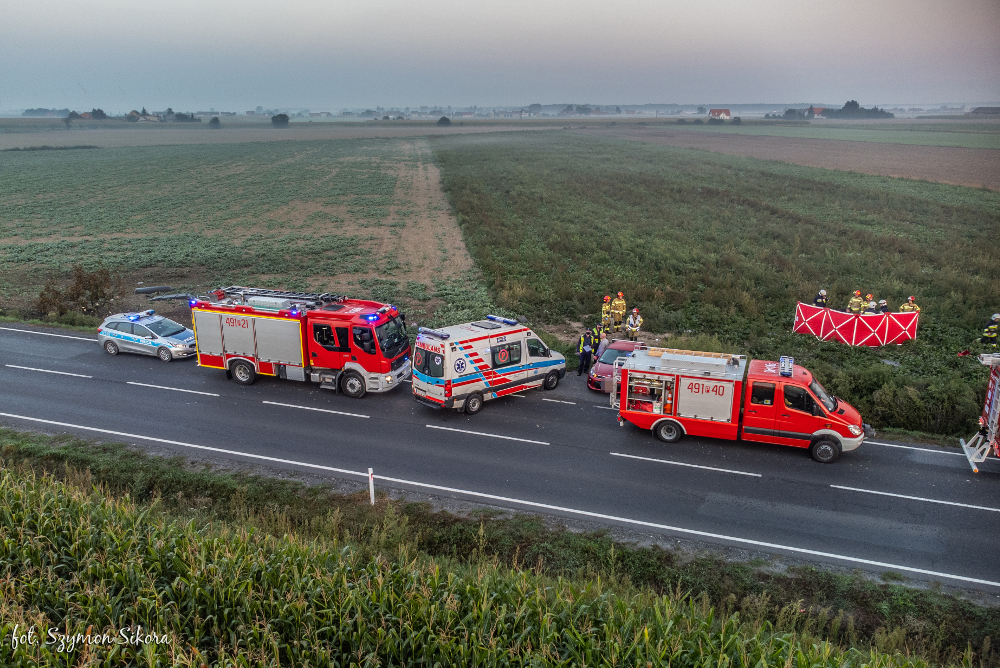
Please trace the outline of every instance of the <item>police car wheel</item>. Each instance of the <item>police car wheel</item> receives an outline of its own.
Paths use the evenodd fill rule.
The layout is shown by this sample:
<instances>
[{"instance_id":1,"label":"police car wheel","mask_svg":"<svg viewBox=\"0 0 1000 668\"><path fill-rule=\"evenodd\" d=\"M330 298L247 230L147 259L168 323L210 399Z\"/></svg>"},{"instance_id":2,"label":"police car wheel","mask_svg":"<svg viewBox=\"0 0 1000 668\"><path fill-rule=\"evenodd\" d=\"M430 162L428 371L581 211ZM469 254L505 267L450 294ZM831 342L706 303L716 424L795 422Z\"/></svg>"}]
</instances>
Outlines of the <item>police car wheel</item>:
<instances>
[{"instance_id":1,"label":"police car wheel","mask_svg":"<svg viewBox=\"0 0 1000 668\"><path fill-rule=\"evenodd\" d=\"M171 362L173 358L170 350L165 347L160 347L157 352L157 356L161 361L166 362Z\"/></svg>"},{"instance_id":2,"label":"police car wheel","mask_svg":"<svg viewBox=\"0 0 1000 668\"><path fill-rule=\"evenodd\" d=\"M668 443L674 443L680 440L684 433L677 423L670 421L665 421L656 425L653 429L654 435L663 442Z\"/></svg>"},{"instance_id":3,"label":"police car wheel","mask_svg":"<svg viewBox=\"0 0 1000 668\"><path fill-rule=\"evenodd\" d=\"M250 385L254 383L256 378L256 372L252 366L246 361L238 361L232 364L231 370L232 376L235 381L242 385Z\"/></svg>"},{"instance_id":4,"label":"police car wheel","mask_svg":"<svg viewBox=\"0 0 1000 668\"><path fill-rule=\"evenodd\" d=\"M116 355L119 353L119 349L117 345L112 341L106 341L104 345L104 349L108 355Z\"/></svg>"},{"instance_id":5,"label":"police car wheel","mask_svg":"<svg viewBox=\"0 0 1000 668\"><path fill-rule=\"evenodd\" d=\"M548 390L555 390L559 383L559 376L557 371L553 371L545 376L543 383L543 389Z\"/></svg>"},{"instance_id":6,"label":"police car wheel","mask_svg":"<svg viewBox=\"0 0 1000 668\"><path fill-rule=\"evenodd\" d=\"M464 410L469 415L473 415L477 413L482 409L484 401L483 402L483 397L480 393L476 392L471 394L466 398Z\"/></svg>"},{"instance_id":7,"label":"police car wheel","mask_svg":"<svg viewBox=\"0 0 1000 668\"><path fill-rule=\"evenodd\" d=\"M364 396L366 392L365 380L355 372L348 372L344 377L341 383L343 393L352 398L360 398Z\"/></svg>"},{"instance_id":8,"label":"police car wheel","mask_svg":"<svg viewBox=\"0 0 1000 668\"><path fill-rule=\"evenodd\" d=\"M826 464L835 462L839 457L841 453L841 448L839 444L831 440L818 440L811 445L810 450L811 457L817 462Z\"/></svg>"}]
</instances>

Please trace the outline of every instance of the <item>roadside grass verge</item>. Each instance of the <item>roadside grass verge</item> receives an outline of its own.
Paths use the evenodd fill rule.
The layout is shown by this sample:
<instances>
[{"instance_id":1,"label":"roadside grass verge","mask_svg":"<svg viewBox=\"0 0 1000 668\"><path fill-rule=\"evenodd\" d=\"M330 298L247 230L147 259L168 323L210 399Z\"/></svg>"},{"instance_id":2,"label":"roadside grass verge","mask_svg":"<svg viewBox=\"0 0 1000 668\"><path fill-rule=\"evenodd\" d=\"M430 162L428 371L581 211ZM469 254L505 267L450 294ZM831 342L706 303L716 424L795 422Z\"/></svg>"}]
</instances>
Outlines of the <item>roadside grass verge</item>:
<instances>
[{"instance_id":1,"label":"roadside grass verge","mask_svg":"<svg viewBox=\"0 0 1000 668\"><path fill-rule=\"evenodd\" d=\"M710 554L687 559L674 551L617 542L604 532L575 533L533 516L484 511L460 515L381 496L373 508L364 493L348 494L280 479L216 471L176 458L160 458L120 445L1 429L0 452L5 467L3 488L40 486L14 470L30 470L72 482L77 501L90 508L109 508L128 517L106 533L100 521L80 519L81 510L58 512L48 502L38 503L47 524L28 531L41 517L15 521L20 539L4 545L31 555L37 537L21 548L19 541L43 534L54 551L48 576L15 568L0 595L7 610L2 623L64 623L84 590L102 591L102 583L124 575L143 583L141 591L115 588L119 617L73 615L73 626L118 626L122 620L172 632L178 648L221 657L220 640L265 662L298 651L297 665L347 624L356 625L359 640L348 651L373 652L384 661L399 662L391 652L423 647L391 622L380 642L377 627L389 619L387 610L364 608L356 598L341 606L343 592L329 590L335 580L356 582L360 593L375 580L397 583L403 590L372 592L371 605L431 591L443 594L394 619L422 620L423 610L437 602L448 641L476 636L484 611L474 602L494 595L495 640L518 666L526 652L583 650L597 646L604 666L614 657L630 666L715 656L707 646L677 644L670 631L671 610L690 609L702 621L703 639L738 632L747 655L729 657L738 665L747 665L760 631L783 639L775 647L802 649L812 665L894 665L894 653L940 664L1000 665L988 639L1000 636L1000 614L989 608L938 590L909 588L900 574L883 574L881 582L796 565L780 573L767 562L735 563ZM352 613L330 620L309 602L290 619L290 609L233 591L238 575L228 569L249 550L261 556L249 571L267 573L272 555L282 555L318 595L307 598ZM60 568L72 573L86 541L107 558L93 564L122 564L120 573L107 565L84 571L93 581L59 580ZM153 582L174 582L177 576L192 577L190 588L160 587L158 593L175 597L180 615L137 599L153 600ZM302 591L285 568L277 581L259 580L245 591L262 586L294 601ZM216 590L221 607L191 594L201 586ZM130 566L137 553L143 566L165 568L155 578ZM533 596L565 607L547 616ZM159 554L174 554L186 563L172 570ZM110 535L118 546L133 541L136 552L118 556ZM635 654L646 645L644 627L659 653ZM518 645L509 647L508 626L522 634ZM457 620L469 615L478 622L456 631ZM215 625L198 628L192 620L211 616ZM37 493L47 498L60 495L44 484ZM12 522L10 496L0 522ZM525 614L536 615L533 628L521 626ZM786 654L772 654L765 662L788 661ZM159 547L147 555L146 536ZM460 651L444 644L430 652ZM92 484L101 490L83 503ZM195 556L199 567L192 570L186 554ZM255 627L253 616L274 621ZM22 562L9 556L0 562L10 565ZM461 663L475 665L471 653Z\"/></svg>"},{"instance_id":2,"label":"roadside grass verge","mask_svg":"<svg viewBox=\"0 0 1000 668\"><path fill-rule=\"evenodd\" d=\"M624 291L628 305L641 308L645 331L716 335L733 352L774 359L785 354L813 370L830 391L851 403L875 426L953 435L974 432L985 394L986 371L973 357L957 358L956 353L975 344L984 321L997 310L995 286L1000 279L1000 194L983 190L845 173L683 149L556 132L539 132L433 138L442 178L470 250L498 304L544 323L595 320L603 295ZM828 290L832 307L843 308L854 289L873 293L896 308L912 293L923 308L918 340L882 349L857 349L790 333L796 300L810 301L820 287Z\"/></svg>"}]
</instances>

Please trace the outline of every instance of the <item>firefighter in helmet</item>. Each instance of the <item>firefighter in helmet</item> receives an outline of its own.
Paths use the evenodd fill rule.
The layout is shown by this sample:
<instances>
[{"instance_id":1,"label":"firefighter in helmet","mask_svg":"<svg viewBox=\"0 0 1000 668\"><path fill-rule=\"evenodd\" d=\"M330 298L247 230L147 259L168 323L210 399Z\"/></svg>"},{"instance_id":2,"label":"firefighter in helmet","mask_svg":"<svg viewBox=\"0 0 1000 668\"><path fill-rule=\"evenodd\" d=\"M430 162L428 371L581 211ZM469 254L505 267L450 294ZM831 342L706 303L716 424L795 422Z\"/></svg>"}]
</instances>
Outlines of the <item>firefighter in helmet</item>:
<instances>
[{"instance_id":1,"label":"firefighter in helmet","mask_svg":"<svg viewBox=\"0 0 1000 668\"><path fill-rule=\"evenodd\" d=\"M878 301L878 312L883 313L889 313L889 308L886 300L883 299Z\"/></svg>"},{"instance_id":2,"label":"firefighter in helmet","mask_svg":"<svg viewBox=\"0 0 1000 668\"><path fill-rule=\"evenodd\" d=\"M998 329L1000 329L1000 313L995 313L990 321L986 325L983 330L982 336L980 340L983 343L996 347L998 343Z\"/></svg>"},{"instance_id":3,"label":"firefighter in helmet","mask_svg":"<svg viewBox=\"0 0 1000 668\"><path fill-rule=\"evenodd\" d=\"M642 317L639 314L639 308L634 308L625 325L625 329L627 337L630 341L636 341L643 321Z\"/></svg>"},{"instance_id":4,"label":"firefighter in helmet","mask_svg":"<svg viewBox=\"0 0 1000 668\"><path fill-rule=\"evenodd\" d=\"M814 298L813 305L820 308L827 308L827 293L825 289L821 289Z\"/></svg>"},{"instance_id":5,"label":"firefighter in helmet","mask_svg":"<svg viewBox=\"0 0 1000 668\"><path fill-rule=\"evenodd\" d=\"M601 317L601 324L604 331L612 331L613 324L612 315L611 296L606 295L602 304Z\"/></svg>"},{"instance_id":6,"label":"firefighter in helmet","mask_svg":"<svg viewBox=\"0 0 1000 668\"><path fill-rule=\"evenodd\" d=\"M869 293L869 294L865 295L863 309L868 310L869 306L876 305L873 294Z\"/></svg>"},{"instance_id":7,"label":"firefighter in helmet","mask_svg":"<svg viewBox=\"0 0 1000 668\"><path fill-rule=\"evenodd\" d=\"M911 312L920 312L920 307L916 304L914 296L909 296L906 302L900 306L899 311L904 313Z\"/></svg>"},{"instance_id":8,"label":"firefighter in helmet","mask_svg":"<svg viewBox=\"0 0 1000 668\"><path fill-rule=\"evenodd\" d=\"M864 307L864 300L862 299L860 290L855 290L851 298L847 307L848 312L856 315L861 313Z\"/></svg>"},{"instance_id":9,"label":"firefighter in helmet","mask_svg":"<svg viewBox=\"0 0 1000 668\"><path fill-rule=\"evenodd\" d=\"M612 315L614 331L619 332L622 328L622 324L627 308L623 293L618 291L616 298L611 302L610 310Z\"/></svg>"}]
</instances>

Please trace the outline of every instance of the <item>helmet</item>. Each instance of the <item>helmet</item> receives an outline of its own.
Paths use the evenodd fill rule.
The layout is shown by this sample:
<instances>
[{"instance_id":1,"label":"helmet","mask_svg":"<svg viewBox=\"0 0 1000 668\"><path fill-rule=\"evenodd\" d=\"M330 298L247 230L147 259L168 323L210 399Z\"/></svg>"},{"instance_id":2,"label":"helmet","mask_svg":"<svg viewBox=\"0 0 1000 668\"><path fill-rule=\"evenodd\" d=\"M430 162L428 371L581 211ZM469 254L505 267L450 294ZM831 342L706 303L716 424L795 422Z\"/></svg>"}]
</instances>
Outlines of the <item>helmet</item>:
<instances>
[{"instance_id":1,"label":"helmet","mask_svg":"<svg viewBox=\"0 0 1000 668\"><path fill-rule=\"evenodd\" d=\"M610 302L611 301L611 297L606 295L604 298L605 303L606 302Z\"/></svg>"},{"instance_id":2,"label":"helmet","mask_svg":"<svg viewBox=\"0 0 1000 668\"><path fill-rule=\"evenodd\" d=\"M881 305L887 305L887 301L883 299L884 300L879 300L878 304Z\"/></svg>"},{"instance_id":3,"label":"helmet","mask_svg":"<svg viewBox=\"0 0 1000 668\"><path fill-rule=\"evenodd\" d=\"M915 297L911 295L911 296L908 297L908 301L915 301Z\"/></svg>"},{"instance_id":4,"label":"helmet","mask_svg":"<svg viewBox=\"0 0 1000 668\"><path fill-rule=\"evenodd\" d=\"M1000 313L994 313L992 317L993 320L1000 320Z\"/></svg>"},{"instance_id":5,"label":"helmet","mask_svg":"<svg viewBox=\"0 0 1000 668\"><path fill-rule=\"evenodd\" d=\"M617 295L619 299L620 298L623 298L623 292L619 291Z\"/></svg>"},{"instance_id":6,"label":"helmet","mask_svg":"<svg viewBox=\"0 0 1000 668\"><path fill-rule=\"evenodd\" d=\"M873 300L873 296L872 294L869 294L865 295L865 297L868 301L872 301Z\"/></svg>"},{"instance_id":7,"label":"helmet","mask_svg":"<svg viewBox=\"0 0 1000 668\"><path fill-rule=\"evenodd\" d=\"M855 290L853 294L854 294L854 296L860 297L861 295L861 294L860 290Z\"/></svg>"},{"instance_id":8,"label":"helmet","mask_svg":"<svg viewBox=\"0 0 1000 668\"><path fill-rule=\"evenodd\" d=\"M638 308L634 308L633 310L633 314L637 314L639 313L639 309Z\"/></svg>"},{"instance_id":9,"label":"helmet","mask_svg":"<svg viewBox=\"0 0 1000 668\"><path fill-rule=\"evenodd\" d=\"M825 289L821 289L818 293L822 296L826 296L827 294L826 290Z\"/></svg>"}]
</instances>

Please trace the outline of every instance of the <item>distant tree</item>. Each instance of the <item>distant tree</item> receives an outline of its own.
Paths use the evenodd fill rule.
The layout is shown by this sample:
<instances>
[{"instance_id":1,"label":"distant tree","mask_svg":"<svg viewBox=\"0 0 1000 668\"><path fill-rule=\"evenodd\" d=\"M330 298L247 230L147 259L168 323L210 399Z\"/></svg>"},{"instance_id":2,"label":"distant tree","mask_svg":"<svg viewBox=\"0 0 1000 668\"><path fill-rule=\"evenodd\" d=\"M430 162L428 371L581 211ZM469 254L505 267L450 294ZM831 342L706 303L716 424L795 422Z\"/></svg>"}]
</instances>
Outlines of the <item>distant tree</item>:
<instances>
[{"instance_id":1,"label":"distant tree","mask_svg":"<svg viewBox=\"0 0 1000 668\"><path fill-rule=\"evenodd\" d=\"M719 118L712 117L708 119L708 124L711 125L723 125L724 121L720 118Z\"/></svg>"},{"instance_id":2,"label":"distant tree","mask_svg":"<svg viewBox=\"0 0 1000 668\"><path fill-rule=\"evenodd\" d=\"M221 127L221 122L218 116L214 116L209 122L208 127L213 129L217 129Z\"/></svg>"},{"instance_id":3,"label":"distant tree","mask_svg":"<svg viewBox=\"0 0 1000 668\"><path fill-rule=\"evenodd\" d=\"M799 117L799 113L797 110L789 108L784 113L784 118L788 120L794 120Z\"/></svg>"},{"instance_id":4,"label":"distant tree","mask_svg":"<svg viewBox=\"0 0 1000 668\"><path fill-rule=\"evenodd\" d=\"M382 120L390 120L390 117L387 115L383 115Z\"/></svg>"},{"instance_id":5,"label":"distant tree","mask_svg":"<svg viewBox=\"0 0 1000 668\"><path fill-rule=\"evenodd\" d=\"M77 120L81 118L80 114L74 110L70 112L67 116L68 121L69 120Z\"/></svg>"},{"instance_id":6,"label":"distant tree","mask_svg":"<svg viewBox=\"0 0 1000 668\"><path fill-rule=\"evenodd\" d=\"M741 118L739 117L733 117L731 121L733 125L741 125Z\"/></svg>"},{"instance_id":7,"label":"distant tree","mask_svg":"<svg viewBox=\"0 0 1000 668\"><path fill-rule=\"evenodd\" d=\"M91 115L94 120L103 120L107 119L107 114L103 110L98 108L94 108L91 112Z\"/></svg>"},{"instance_id":8,"label":"distant tree","mask_svg":"<svg viewBox=\"0 0 1000 668\"><path fill-rule=\"evenodd\" d=\"M563 114L570 115L574 113L574 109L573 105L567 105L567 106L561 113Z\"/></svg>"},{"instance_id":9,"label":"distant tree","mask_svg":"<svg viewBox=\"0 0 1000 668\"><path fill-rule=\"evenodd\" d=\"M810 105L806 111L805 116L806 120L811 120L815 117L815 113L813 105Z\"/></svg>"},{"instance_id":10,"label":"distant tree","mask_svg":"<svg viewBox=\"0 0 1000 668\"><path fill-rule=\"evenodd\" d=\"M62 121L65 125L67 129L71 129L71 126L73 119L68 116L64 118L63 117Z\"/></svg>"},{"instance_id":11,"label":"distant tree","mask_svg":"<svg viewBox=\"0 0 1000 668\"><path fill-rule=\"evenodd\" d=\"M687 120L683 118L681 118L677 120L677 124L686 124L687 122Z\"/></svg>"},{"instance_id":12,"label":"distant tree","mask_svg":"<svg viewBox=\"0 0 1000 668\"><path fill-rule=\"evenodd\" d=\"M574 113L581 115L591 115L592 110L589 106L585 105L577 105L575 108Z\"/></svg>"},{"instance_id":13,"label":"distant tree","mask_svg":"<svg viewBox=\"0 0 1000 668\"><path fill-rule=\"evenodd\" d=\"M281 113L282 114L277 114L271 117L272 126L278 128L288 127L289 122L289 118L287 114Z\"/></svg>"},{"instance_id":14,"label":"distant tree","mask_svg":"<svg viewBox=\"0 0 1000 668\"><path fill-rule=\"evenodd\" d=\"M707 109L703 106L699 106L698 108L697 106L697 113L700 114L705 114L707 113Z\"/></svg>"},{"instance_id":15,"label":"distant tree","mask_svg":"<svg viewBox=\"0 0 1000 668\"><path fill-rule=\"evenodd\" d=\"M148 115L148 113L145 107L143 107L140 113L140 114L144 116Z\"/></svg>"},{"instance_id":16,"label":"distant tree","mask_svg":"<svg viewBox=\"0 0 1000 668\"><path fill-rule=\"evenodd\" d=\"M696 119L694 119L693 123L696 124L703 124L704 122L702 119L698 118Z\"/></svg>"},{"instance_id":17,"label":"distant tree","mask_svg":"<svg viewBox=\"0 0 1000 668\"><path fill-rule=\"evenodd\" d=\"M535 103L529 105L527 109L529 113L536 114L540 114L542 110L542 105L539 103Z\"/></svg>"},{"instance_id":18,"label":"distant tree","mask_svg":"<svg viewBox=\"0 0 1000 668\"><path fill-rule=\"evenodd\" d=\"M855 100L846 102L843 108L839 110L833 109L827 109L823 111L823 115L828 118L894 118L894 114L883 109L879 109L874 105L870 110L863 107Z\"/></svg>"},{"instance_id":19,"label":"distant tree","mask_svg":"<svg viewBox=\"0 0 1000 668\"><path fill-rule=\"evenodd\" d=\"M620 107L616 106L615 111L616 114L621 114L622 112Z\"/></svg>"},{"instance_id":20,"label":"distant tree","mask_svg":"<svg viewBox=\"0 0 1000 668\"><path fill-rule=\"evenodd\" d=\"M446 116L442 116L436 123L436 125L441 126L450 126L451 124L451 120Z\"/></svg>"}]
</instances>

